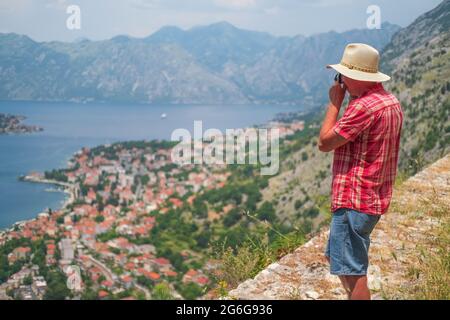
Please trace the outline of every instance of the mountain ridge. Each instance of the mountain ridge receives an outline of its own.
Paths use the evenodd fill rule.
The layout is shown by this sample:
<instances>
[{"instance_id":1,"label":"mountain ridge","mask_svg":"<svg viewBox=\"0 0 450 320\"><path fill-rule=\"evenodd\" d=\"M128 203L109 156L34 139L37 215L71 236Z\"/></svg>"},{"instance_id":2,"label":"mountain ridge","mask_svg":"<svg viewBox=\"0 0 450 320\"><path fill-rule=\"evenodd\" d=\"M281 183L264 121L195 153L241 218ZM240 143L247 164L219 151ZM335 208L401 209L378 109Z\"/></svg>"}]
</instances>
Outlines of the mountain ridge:
<instances>
[{"instance_id":1,"label":"mountain ridge","mask_svg":"<svg viewBox=\"0 0 450 320\"><path fill-rule=\"evenodd\" d=\"M0 34L0 75L4 81L0 85L0 100L68 101L83 102L95 101L102 102L120 102L184 104L300 104L310 107L321 103L323 88L329 81L329 75L323 67L327 63L340 59L342 48L349 41L368 41L381 49L401 27L385 23L382 30L352 30L342 33L328 33L311 36L277 37L263 32L240 29L226 22L183 30L177 27L167 26L144 38L135 38L124 35L119 35L107 40L96 41L84 40L74 43L66 43L57 41L37 42L28 37L15 34ZM318 50L325 51L319 55L315 54Z\"/></svg>"}]
</instances>

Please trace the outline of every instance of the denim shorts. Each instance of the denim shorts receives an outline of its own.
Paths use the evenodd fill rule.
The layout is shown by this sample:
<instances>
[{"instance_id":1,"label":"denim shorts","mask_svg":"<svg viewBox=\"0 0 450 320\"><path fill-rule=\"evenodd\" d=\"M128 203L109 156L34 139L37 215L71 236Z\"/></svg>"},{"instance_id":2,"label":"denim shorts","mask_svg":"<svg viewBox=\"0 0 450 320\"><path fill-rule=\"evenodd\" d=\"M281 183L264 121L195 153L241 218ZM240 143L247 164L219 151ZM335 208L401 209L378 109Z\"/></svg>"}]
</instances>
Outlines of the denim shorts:
<instances>
[{"instance_id":1,"label":"denim shorts","mask_svg":"<svg viewBox=\"0 0 450 320\"><path fill-rule=\"evenodd\" d=\"M369 261L368 254L370 243L370 235L380 218L380 215L371 215L359 212L355 210L346 208L340 208L334 212L332 218L328 243L326 248L325 255L330 258L330 273L334 275L366 275Z\"/></svg>"}]
</instances>

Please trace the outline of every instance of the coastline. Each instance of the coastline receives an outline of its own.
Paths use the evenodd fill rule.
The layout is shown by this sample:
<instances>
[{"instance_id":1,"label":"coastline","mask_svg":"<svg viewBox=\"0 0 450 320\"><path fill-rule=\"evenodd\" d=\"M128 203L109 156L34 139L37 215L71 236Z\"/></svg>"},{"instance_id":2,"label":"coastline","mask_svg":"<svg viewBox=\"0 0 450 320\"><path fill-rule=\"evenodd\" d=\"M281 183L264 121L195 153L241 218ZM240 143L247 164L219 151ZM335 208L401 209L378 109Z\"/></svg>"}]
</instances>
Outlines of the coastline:
<instances>
[{"instance_id":1,"label":"coastline","mask_svg":"<svg viewBox=\"0 0 450 320\"><path fill-rule=\"evenodd\" d=\"M55 186L62 187L62 190L57 190L69 196L67 196L62 203L61 207L57 210L63 210L65 209L76 200L75 185L69 183L65 183L60 181L48 179L32 175L24 175L19 177L19 180L23 182L35 183L44 184ZM17 227L19 227L23 224L36 219L40 213L37 213L35 217L27 219L14 222L12 225L0 229L0 237L9 232L13 230Z\"/></svg>"},{"instance_id":2,"label":"coastline","mask_svg":"<svg viewBox=\"0 0 450 320\"><path fill-rule=\"evenodd\" d=\"M21 181L33 183L48 184L50 185L62 187L62 188L61 192L65 193L69 195L67 199L64 201L63 205L60 210L64 209L69 205L73 203L76 199L75 185L70 183L67 183L55 180L47 179L36 176L28 175L26 175L19 178Z\"/></svg>"}]
</instances>

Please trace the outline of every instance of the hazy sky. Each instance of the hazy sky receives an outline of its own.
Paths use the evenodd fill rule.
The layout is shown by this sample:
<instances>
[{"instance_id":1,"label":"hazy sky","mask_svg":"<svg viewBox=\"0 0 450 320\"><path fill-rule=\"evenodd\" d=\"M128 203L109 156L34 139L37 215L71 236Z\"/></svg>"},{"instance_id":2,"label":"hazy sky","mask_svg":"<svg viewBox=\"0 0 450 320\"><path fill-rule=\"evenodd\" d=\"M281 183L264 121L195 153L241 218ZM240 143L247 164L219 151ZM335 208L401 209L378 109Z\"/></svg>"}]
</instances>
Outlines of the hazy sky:
<instances>
[{"instance_id":1,"label":"hazy sky","mask_svg":"<svg viewBox=\"0 0 450 320\"><path fill-rule=\"evenodd\" d=\"M137 37L144 37L167 25L175 25L185 29L198 25L204 25L225 20L241 28L264 31L277 35L308 35L332 30L339 31L365 27L368 16L366 10L369 5L378 5L381 10L381 20L406 26L421 14L435 7L442 0L292 0L120 0L0 0L0 32L13 32L27 35L37 40L62 40L69 41L82 37L86 37L95 40L109 38L119 34L126 34ZM69 16L66 12L67 6L75 4L81 8L81 30L68 30L65 22Z\"/></svg>"}]
</instances>

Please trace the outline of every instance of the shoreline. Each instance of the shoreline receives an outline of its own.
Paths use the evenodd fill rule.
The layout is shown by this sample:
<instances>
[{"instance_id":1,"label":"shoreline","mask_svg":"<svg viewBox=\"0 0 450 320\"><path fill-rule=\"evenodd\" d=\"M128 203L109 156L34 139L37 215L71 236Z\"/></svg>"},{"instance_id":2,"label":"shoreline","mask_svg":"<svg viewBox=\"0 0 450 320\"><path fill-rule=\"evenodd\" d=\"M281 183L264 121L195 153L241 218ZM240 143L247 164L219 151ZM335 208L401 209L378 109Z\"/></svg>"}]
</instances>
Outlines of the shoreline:
<instances>
[{"instance_id":1,"label":"shoreline","mask_svg":"<svg viewBox=\"0 0 450 320\"><path fill-rule=\"evenodd\" d=\"M65 209L65 208L76 200L75 185L68 183L55 180L47 179L39 177L28 175L26 175L19 178L21 181L33 183L45 184L62 187L62 190L60 191L69 195L67 199L64 201L63 206L58 210L62 210Z\"/></svg>"},{"instance_id":2,"label":"shoreline","mask_svg":"<svg viewBox=\"0 0 450 320\"><path fill-rule=\"evenodd\" d=\"M63 201L60 208L57 211L65 209L76 200L75 188L74 184L62 182L55 180L47 179L35 176L28 175L24 175L17 178L23 182L45 184L55 186L62 187L62 190L58 190L58 192L64 193L68 195ZM30 218L14 222L12 225L0 229L0 237L9 232L14 230L14 228L19 227L23 224L36 219L41 212L36 214L34 218Z\"/></svg>"}]
</instances>

